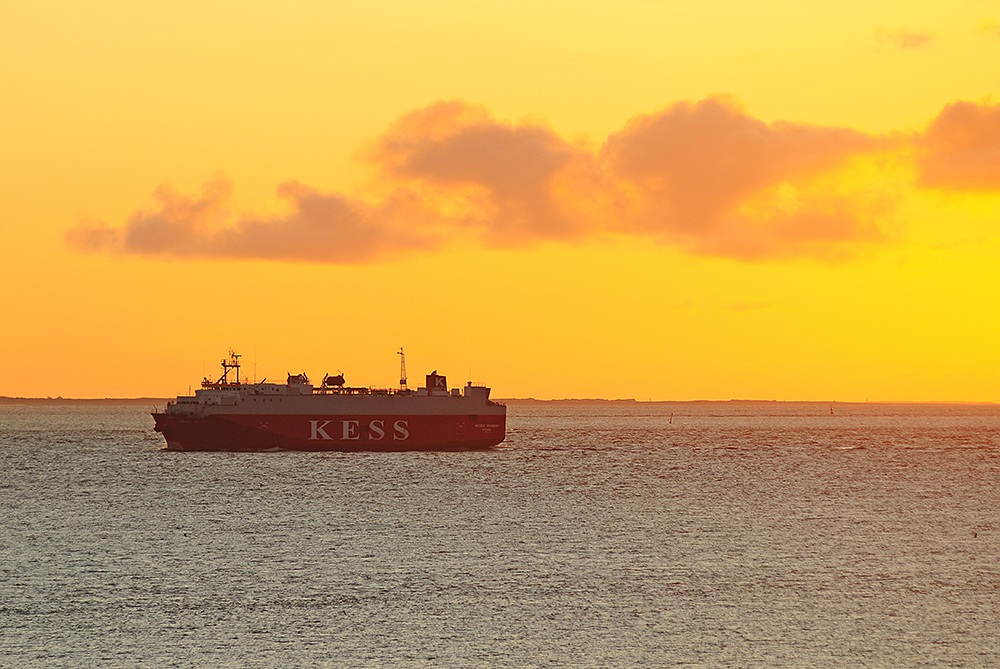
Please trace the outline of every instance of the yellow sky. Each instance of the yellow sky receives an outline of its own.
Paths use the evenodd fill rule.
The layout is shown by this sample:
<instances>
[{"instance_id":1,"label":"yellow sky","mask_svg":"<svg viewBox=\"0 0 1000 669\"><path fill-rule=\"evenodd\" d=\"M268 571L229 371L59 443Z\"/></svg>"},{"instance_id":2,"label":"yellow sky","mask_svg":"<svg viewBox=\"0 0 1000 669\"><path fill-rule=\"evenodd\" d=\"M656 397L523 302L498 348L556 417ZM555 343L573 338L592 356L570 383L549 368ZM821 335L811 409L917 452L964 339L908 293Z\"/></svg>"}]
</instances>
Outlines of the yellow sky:
<instances>
[{"instance_id":1,"label":"yellow sky","mask_svg":"<svg viewBox=\"0 0 1000 669\"><path fill-rule=\"evenodd\" d=\"M0 28L0 396L166 396L188 391L235 346L261 379L304 370L315 377L339 370L354 384L390 385L398 378L398 347L405 346L411 380L437 368L453 382L488 382L497 396L878 401L1000 401L1000 107L1000 2L851 3L606 1L568 2L19 2L5 2ZM336 225L339 237L315 232Z\"/></svg>"}]
</instances>

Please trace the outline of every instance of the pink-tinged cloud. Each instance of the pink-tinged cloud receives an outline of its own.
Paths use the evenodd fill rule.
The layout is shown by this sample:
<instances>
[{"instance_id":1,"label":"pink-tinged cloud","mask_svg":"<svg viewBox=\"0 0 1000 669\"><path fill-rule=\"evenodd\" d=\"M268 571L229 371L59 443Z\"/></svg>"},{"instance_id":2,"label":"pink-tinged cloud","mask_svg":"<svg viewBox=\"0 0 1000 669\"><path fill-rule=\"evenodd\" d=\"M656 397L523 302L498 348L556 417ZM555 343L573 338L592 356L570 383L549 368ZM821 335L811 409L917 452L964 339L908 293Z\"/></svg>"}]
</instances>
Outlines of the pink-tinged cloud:
<instances>
[{"instance_id":1,"label":"pink-tinged cloud","mask_svg":"<svg viewBox=\"0 0 1000 669\"><path fill-rule=\"evenodd\" d=\"M1000 22L991 18L985 18L978 22L974 29L975 33L983 37L991 39L1000 39Z\"/></svg>"},{"instance_id":2,"label":"pink-tinged cloud","mask_svg":"<svg viewBox=\"0 0 1000 669\"><path fill-rule=\"evenodd\" d=\"M679 103L660 113L634 118L624 130L611 136L602 149L602 161L614 175L630 185L634 203L633 220L639 230L656 235L700 253L750 258L796 255L826 255L825 243L879 238L876 220L886 212L882 202L871 208L867 199L838 194L804 192L782 202L770 202L761 195L786 184L790 189L839 166L853 156L883 148L885 142L856 131L779 122L770 125L751 117L729 101L709 98L696 103Z\"/></svg>"},{"instance_id":3,"label":"pink-tinged cloud","mask_svg":"<svg viewBox=\"0 0 1000 669\"><path fill-rule=\"evenodd\" d=\"M533 123L513 124L496 122L485 109L457 101L437 103L404 116L368 149L365 157L380 168L385 179L394 184L403 183L420 190L429 189L445 199L464 204L464 224L478 227L485 243L492 245L514 245L541 239L569 238L581 234L588 225L587 217L574 206L574 200L562 197L566 188L572 191L587 185L596 187L599 177L593 155L565 141L545 126Z\"/></svg>"},{"instance_id":4,"label":"pink-tinged cloud","mask_svg":"<svg viewBox=\"0 0 1000 669\"><path fill-rule=\"evenodd\" d=\"M925 187L958 190L991 190L1000 189L1000 105L961 101L946 106L930 125L923 137L918 140L918 146L922 151L918 160L918 184Z\"/></svg>"},{"instance_id":5,"label":"pink-tinged cloud","mask_svg":"<svg viewBox=\"0 0 1000 669\"><path fill-rule=\"evenodd\" d=\"M929 33L925 31L913 31L899 28L891 30L884 28L877 28L874 32L876 42L880 45L906 50L922 49L930 45L933 41L933 36Z\"/></svg>"},{"instance_id":6,"label":"pink-tinged cloud","mask_svg":"<svg viewBox=\"0 0 1000 669\"><path fill-rule=\"evenodd\" d=\"M436 103L403 116L362 152L376 173L367 199L321 191L291 181L278 190L289 205L287 215L235 216L230 210L230 186L222 180L207 184L200 196L185 196L163 186L155 192L156 208L132 214L123 228L84 223L68 233L67 240L76 250L171 257L248 258L345 264L382 261L407 253L435 250L458 243L488 247L525 245L548 241L590 240L617 235L647 235L692 252L750 260L798 256L837 258L851 255L851 244L880 238L879 224L891 210L889 200L815 185L854 157L884 148L884 141L853 130L784 123L767 124L750 116L729 100L712 98L695 103L679 103L659 113L637 117L596 150L566 140L539 122L497 122L486 109L457 101Z\"/></svg>"},{"instance_id":7,"label":"pink-tinged cloud","mask_svg":"<svg viewBox=\"0 0 1000 669\"><path fill-rule=\"evenodd\" d=\"M81 225L67 234L68 244L81 251L120 253L169 257L244 258L343 264L374 261L406 250L432 250L444 241L432 231L415 228L424 218L419 201L404 191L398 191L377 206L371 206L334 194L327 194L294 182L282 184L278 194L291 204L291 214L266 218L243 217L233 222L228 208L232 189L227 181L219 179L206 184L198 197L183 196L166 185L157 189L154 196L159 205L155 210L134 212L123 229L117 229L91 223ZM408 220L415 224L409 230L399 223Z\"/></svg>"}]
</instances>

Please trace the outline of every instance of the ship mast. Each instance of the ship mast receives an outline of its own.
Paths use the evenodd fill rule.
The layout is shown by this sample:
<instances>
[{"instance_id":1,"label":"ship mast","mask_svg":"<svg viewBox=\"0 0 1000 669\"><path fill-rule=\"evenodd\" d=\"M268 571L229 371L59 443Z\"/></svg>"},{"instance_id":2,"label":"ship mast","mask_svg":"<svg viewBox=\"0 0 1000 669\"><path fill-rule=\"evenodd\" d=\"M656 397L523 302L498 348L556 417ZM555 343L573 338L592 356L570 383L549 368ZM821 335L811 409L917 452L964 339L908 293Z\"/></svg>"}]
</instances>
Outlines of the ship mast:
<instances>
[{"instance_id":1,"label":"ship mast","mask_svg":"<svg viewBox=\"0 0 1000 669\"><path fill-rule=\"evenodd\" d=\"M236 354L234 349L229 349L229 360L223 359L221 364L223 368L223 377L216 383L228 384L228 374L230 369L235 369L236 375L236 379L234 383L239 384L239 368L240 370L239 358L242 354Z\"/></svg>"},{"instance_id":2,"label":"ship mast","mask_svg":"<svg viewBox=\"0 0 1000 669\"><path fill-rule=\"evenodd\" d=\"M400 387L403 391L407 389L407 384L405 362L405 356L402 346L398 352L401 357Z\"/></svg>"}]
</instances>

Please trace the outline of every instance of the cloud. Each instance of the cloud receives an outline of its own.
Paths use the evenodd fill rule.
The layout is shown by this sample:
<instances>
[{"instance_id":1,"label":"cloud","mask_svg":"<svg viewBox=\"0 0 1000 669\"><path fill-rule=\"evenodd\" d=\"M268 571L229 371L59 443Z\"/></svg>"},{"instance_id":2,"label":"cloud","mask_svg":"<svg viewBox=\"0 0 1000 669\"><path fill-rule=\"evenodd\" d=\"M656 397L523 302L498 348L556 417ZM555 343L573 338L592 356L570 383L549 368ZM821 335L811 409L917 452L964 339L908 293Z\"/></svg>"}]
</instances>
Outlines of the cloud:
<instances>
[{"instance_id":1,"label":"cloud","mask_svg":"<svg viewBox=\"0 0 1000 669\"><path fill-rule=\"evenodd\" d=\"M243 258L347 264L374 261L405 250L431 250L439 247L444 240L431 230L409 229L399 222L407 220L419 223L424 217L419 200L401 189L375 207L335 194L327 194L295 182L289 182L279 187L279 195L291 204L291 214L266 218L243 217L232 223L228 209L232 186L221 178L204 185L200 197L185 197L164 184L153 193L159 205L155 210L134 212L122 230L86 222L66 234L70 246L84 252L106 252L170 257Z\"/></svg>"},{"instance_id":2,"label":"cloud","mask_svg":"<svg viewBox=\"0 0 1000 669\"><path fill-rule=\"evenodd\" d=\"M984 18L975 25L974 32L980 36L992 39L1000 39L1000 22L991 18Z\"/></svg>"},{"instance_id":3,"label":"cloud","mask_svg":"<svg viewBox=\"0 0 1000 669\"><path fill-rule=\"evenodd\" d=\"M641 231L654 233L697 252L746 258L794 255L827 255L821 244L879 237L873 222L884 208L866 206L863 198L816 187L810 181L836 168L852 157L884 147L884 142L857 131L786 123L767 124L748 115L728 99L711 98L695 103L679 103L660 113L634 118L624 130L611 136L602 149L602 159L612 172L630 185L635 207L633 220Z\"/></svg>"},{"instance_id":4,"label":"cloud","mask_svg":"<svg viewBox=\"0 0 1000 669\"><path fill-rule=\"evenodd\" d=\"M277 193L288 204L286 213L267 216L235 215L230 184L220 179L207 183L199 195L187 196L163 185L154 192L155 207L133 213L121 228L85 220L67 234L67 243L79 251L181 258L237 258L346 264L376 262L453 245L501 247L595 239L619 235L648 236L691 252L749 260L801 256L833 259L850 256L856 243L881 239L880 225L892 212L892 200L883 194L844 187L837 176L855 159L883 150L887 142L854 130L780 122L769 124L750 116L729 98L713 98L679 103L657 113L638 116L596 148L568 141L539 122L508 123L495 120L486 109L459 101L439 102L404 115L364 149L361 157L374 168L375 177L363 196L326 192L295 182L283 184Z\"/></svg>"},{"instance_id":5,"label":"cloud","mask_svg":"<svg viewBox=\"0 0 1000 669\"><path fill-rule=\"evenodd\" d=\"M919 186L957 190L1000 190L1000 106L985 102L981 103L961 101L946 106L930 125L927 130L916 142L920 155L917 161Z\"/></svg>"},{"instance_id":6,"label":"cloud","mask_svg":"<svg viewBox=\"0 0 1000 669\"><path fill-rule=\"evenodd\" d=\"M534 123L513 124L496 122L484 108L471 106L459 101L437 103L406 115L397 122L365 152L365 157L379 168L390 183L405 183L414 188L431 191L439 198L449 199L453 208L463 212L463 223L478 227L487 243L493 245L512 245L540 239L570 238L582 234L589 223L571 198L565 198L560 186L591 192L600 180L593 155L557 136L550 128Z\"/></svg>"},{"instance_id":7,"label":"cloud","mask_svg":"<svg viewBox=\"0 0 1000 669\"><path fill-rule=\"evenodd\" d=\"M929 33L925 31L913 31L900 28L891 30L881 27L875 29L874 34L877 43L882 46L886 46L906 50L912 50L925 48L931 44L933 40L933 36Z\"/></svg>"},{"instance_id":8,"label":"cloud","mask_svg":"<svg viewBox=\"0 0 1000 669\"><path fill-rule=\"evenodd\" d=\"M769 303L757 301L758 302L742 302L733 304L729 306L729 310L736 312L744 312L761 310L770 308L771 306Z\"/></svg>"}]
</instances>

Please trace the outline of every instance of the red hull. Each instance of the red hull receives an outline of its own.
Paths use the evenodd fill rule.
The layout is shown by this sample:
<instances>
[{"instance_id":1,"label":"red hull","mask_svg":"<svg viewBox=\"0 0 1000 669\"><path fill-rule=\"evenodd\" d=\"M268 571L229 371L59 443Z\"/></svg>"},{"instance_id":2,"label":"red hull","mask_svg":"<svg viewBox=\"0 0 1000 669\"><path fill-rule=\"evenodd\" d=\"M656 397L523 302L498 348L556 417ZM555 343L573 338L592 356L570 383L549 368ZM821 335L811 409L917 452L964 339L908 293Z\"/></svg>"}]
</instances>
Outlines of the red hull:
<instances>
[{"instance_id":1,"label":"red hull","mask_svg":"<svg viewBox=\"0 0 1000 669\"><path fill-rule=\"evenodd\" d=\"M289 414L214 414L203 417L193 417L181 414L154 413L155 430L164 434L169 449L203 451L256 451L277 449L303 451L388 451L471 450L486 449L501 443L505 436L505 415L311 415Z\"/></svg>"}]
</instances>

